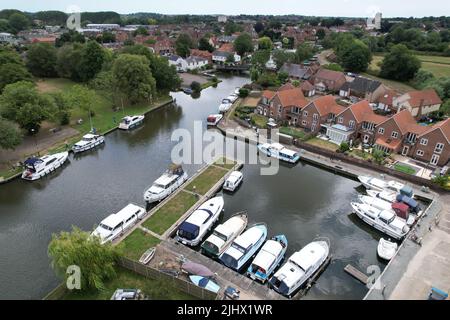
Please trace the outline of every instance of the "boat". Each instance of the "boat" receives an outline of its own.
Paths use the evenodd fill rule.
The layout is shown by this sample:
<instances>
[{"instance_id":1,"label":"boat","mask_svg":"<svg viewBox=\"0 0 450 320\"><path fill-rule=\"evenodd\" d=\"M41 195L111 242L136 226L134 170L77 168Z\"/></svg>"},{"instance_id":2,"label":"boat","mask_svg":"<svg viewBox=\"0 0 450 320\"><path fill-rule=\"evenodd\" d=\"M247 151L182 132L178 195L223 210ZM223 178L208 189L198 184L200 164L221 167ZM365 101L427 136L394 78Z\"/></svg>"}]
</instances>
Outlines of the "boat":
<instances>
[{"instance_id":1,"label":"boat","mask_svg":"<svg viewBox=\"0 0 450 320\"><path fill-rule=\"evenodd\" d=\"M182 89L185 94L190 95L193 93L193 90L189 88L184 88Z\"/></svg>"},{"instance_id":2,"label":"boat","mask_svg":"<svg viewBox=\"0 0 450 320\"><path fill-rule=\"evenodd\" d=\"M222 114L212 114L207 117L207 125L210 126L215 126L222 120L223 116Z\"/></svg>"},{"instance_id":3,"label":"boat","mask_svg":"<svg viewBox=\"0 0 450 320\"><path fill-rule=\"evenodd\" d=\"M231 108L233 103L229 99L225 98L226 99L223 99L219 107L219 112L221 113L225 113Z\"/></svg>"},{"instance_id":4,"label":"boat","mask_svg":"<svg viewBox=\"0 0 450 320\"><path fill-rule=\"evenodd\" d=\"M227 191L234 192L242 182L243 180L243 176L242 172L238 171L233 171L224 182L223 189Z\"/></svg>"},{"instance_id":5,"label":"boat","mask_svg":"<svg viewBox=\"0 0 450 320\"><path fill-rule=\"evenodd\" d=\"M143 300L144 296L140 289L117 289L113 294L110 300Z\"/></svg>"},{"instance_id":6,"label":"boat","mask_svg":"<svg viewBox=\"0 0 450 320\"><path fill-rule=\"evenodd\" d=\"M402 206L397 203L391 203L376 197L364 196L359 196L360 203L366 204L375 208L379 210L385 210L389 211L393 210L396 215L401 218L405 220L408 226L411 226L415 222L415 218L409 215L409 209L406 205Z\"/></svg>"},{"instance_id":7,"label":"boat","mask_svg":"<svg viewBox=\"0 0 450 320\"><path fill-rule=\"evenodd\" d=\"M202 252L206 255L216 258L222 254L240 234L244 231L247 226L248 222L248 217L246 213L238 213L223 223L216 227L211 235L205 240L201 246Z\"/></svg>"},{"instance_id":8,"label":"boat","mask_svg":"<svg viewBox=\"0 0 450 320\"><path fill-rule=\"evenodd\" d=\"M210 269L203 265L189 261L182 264L181 270L191 275L195 275L207 278L211 278L215 276L215 275Z\"/></svg>"},{"instance_id":9,"label":"boat","mask_svg":"<svg viewBox=\"0 0 450 320\"><path fill-rule=\"evenodd\" d=\"M133 204L129 204L118 212L110 215L103 220L101 222L96 229L92 232L91 236L100 238L101 245L111 241L112 241L118 237L144 217L146 213L145 209Z\"/></svg>"},{"instance_id":10,"label":"boat","mask_svg":"<svg viewBox=\"0 0 450 320\"><path fill-rule=\"evenodd\" d=\"M157 202L162 200L171 194L181 186L185 182L188 180L188 175L183 169L181 165L171 164L164 174L160 177L145 191L144 196L144 200L148 203L152 203Z\"/></svg>"},{"instance_id":11,"label":"boat","mask_svg":"<svg viewBox=\"0 0 450 320\"><path fill-rule=\"evenodd\" d=\"M415 215L420 216L422 212L422 209L419 203L415 200L405 195L401 194L397 194L396 192L390 191L384 191L380 192L372 190L367 190L367 194L372 197L375 197L391 203L401 202L407 204L410 209L412 213L417 214Z\"/></svg>"},{"instance_id":12,"label":"boat","mask_svg":"<svg viewBox=\"0 0 450 320\"><path fill-rule=\"evenodd\" d=\"M267 225L264 223L259 223L252 226L247 230L235 239L231 245L219 258L222 263L226 266L236 271L240 271L245 265L256 253L261 247L264 243L267 237Z\"/></svg>"},{"instance_id":13,"label":"boat","mask_svg":"<svg viewBox=\"0 0 450 320\"><path fill-rule=\"evenodd\" d=\"M398 240L401 240L408 233L410 229L407 225L406 221L396 216L393 210L380 210L373 207L367 204L352 202L351 205L358 217L371 226L384 233Z\"/></svg>"},{"instance_id":14,"label":"boat","mask_svg":"<svg viewBox=\"0 0 450 320\"><path fill-rule=\"evenodd\" d=\"M123 118L119 125L119 129L124 130L130 130L142 124L145 117L144 115L138 115L134 116L127 116Z\"/></svg>"},{"instance_id":15,"label":"boat","mask_svg":"<svg viewBox=\"0 0 450 320\"><path fill-rule=\"evenodd\" d=\"M378 198L391 203L395 203L396 202L397 192L393 191L383 190L385 191L367 190L366 189L366 193L371 197L373 197Z\"/></svg>"},{"instance_id":16,"label":"boat","mask_svg":"<svg viewBox=\"0 0 450 320\"><path fill-rule=\"evenodd\" d=\"M207 201L191 214L179 227L177 233L176 240L186 245L194 247L198 245L206 234L212 227L219 218L224 206L224 200L222 196L218 196Z\"/></svg>"},{"instance_id":17,"label":"boat","mask_svg":"<svg viewBox=\"0 0 450 320\"><path fill-rule=\"evenodd\" d=\"M229 102L233 103L237 101L239 97L239 95L234 93L230 95L225 99L227 99L231 101Z\"/></svg>"},{"instance_id":18,"label":"boat","mask_svg":"<svg viewBox=\"0 0 450 320\"><path fill-rule=\"evenodd\" d=\"M301 287L313 276L327 260L330 252L330 244L326 241L318 240L310 243L299 251L294 253L288 260L274 275L269 281L269 285L276 291L281 294L290 298Z\"/></svg>"},{"instance_id":19,"label":"boat","mask_svg":"<svg viewBox=\"0 0 450 320\"><path fill-rule=\"evenodd\" d=\"M299 153L286 148L282 145L278 143L265 143L263 144L258 144L258 150L268 156L271 157L277 158L277 159L291 163L296 163L299 161L300 157Z\"/></svg>"},{"instance_id":20,"label":"boat","mask_svg":"<svg viewBox=\"0 0 450 320\"><path fill-rule=\"evenodd\" d=\"M23 179L32 181L37 180L54 171L65 163L69 156L68 152L63 152L50 155L46 155L40 158L36 157L32 157L27 159L24 163L25 169L21 177Z\"/></svg>"},{"instance_id":21,"label":"boat","mask_svg":"<svg viewBox=\"0 0 450 320\"><path fill-rule=\"evenodd\" d=\"M90 133L83 136L82 140L78 141L77 143L73 145L72 150L74 153L78 153L86 151L94 148L104 143L105 141L105 137L101 135L98 135Z\"/></svg>"},{"instance_id":22,"label":"boat","mask_svg":"<svg viewBox=\"0 0 450 320\"><path fill-rule=\"evenodd\" d=\"M397 251L398 245L397 243L386 240L383 238L381 238L378 245L377 250L378 256L383 259L388 261L392 259Z\"/></svg>"},{"instance_id":23,"label":"boat","mask_svg":"<svg viewBox=\"0 0 450 320\"><path fill-rule=\"evenodd\" d=\"M149 263L154 256L157 248L153 247L151 248L150 248L140 257L139 261L140 263L145 265Z\"/></svg>"},{"instance_id":24,"label":"boat","mask_svg":"<svg viewBox=\"0 0 450 320\"><path fill-rule=\"evenodd\" d=\"M288 243L287 239L285 235L279 235L272 238L265 243L249 267L247 271L247 276L254 280L258 280L264 284L275 270L281 263L284 258L287 248Z\"/></svg>"},{"instance_id":25,"label":"boat","mask_svg":"<svg viewBox=\"0 0 450 320\"><path fill-rule=\"evenodd\" d=\"M411 188L403 184L393 180L387 181L372 177L368 176L358 176L359 181L361 182L366 189L382 192L383 191L391 191L403 194L410 197L413 197L413 192Z\"/></svg>"},{"instance_id":26,"label":"boat","mask_svg":"<svg viewBox=\"0 0 450 320\"><path fill-rule=\"evenodd\" d=\"M191 282L198 286L214 293L218 293L219 289L220 291L220 287L218 284L211 280L207 278L195 275L192 275L188 278L190 278Z\"/></svg>"}]
</instances>

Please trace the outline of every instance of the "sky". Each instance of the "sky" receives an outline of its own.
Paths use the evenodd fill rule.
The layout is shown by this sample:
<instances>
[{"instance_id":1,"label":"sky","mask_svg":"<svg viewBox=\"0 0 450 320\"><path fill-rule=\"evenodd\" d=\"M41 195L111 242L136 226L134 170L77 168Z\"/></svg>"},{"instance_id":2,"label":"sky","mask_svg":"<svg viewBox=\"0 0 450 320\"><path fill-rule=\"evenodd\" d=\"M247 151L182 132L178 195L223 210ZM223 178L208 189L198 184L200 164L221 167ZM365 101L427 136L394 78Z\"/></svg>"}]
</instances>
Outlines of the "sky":
<instances>
[{"instance_id":1,"label":"sky","mask_svg":"<svg viewBox=\"0 0 450 320\"><path fill-rule=\"evenodd\" d=\"M24 11L33 12L44 10L58 10L66 12L73 12L69 8L75 5L83 11L115 11L119 13L152 12L167 14L223 14L227 15L246 14L271 14L276 15L293 14L312 16L372 17L377 11L382 12L384 17L397 17L450 16L450 1L446 0L369 0L365 1L357 0L228 0L224 1L216 0L130 0L126 1L108 0L42 0L38 1L22 0L0 0L0 9L16 9Z\"/></svg>"}]
</instances>

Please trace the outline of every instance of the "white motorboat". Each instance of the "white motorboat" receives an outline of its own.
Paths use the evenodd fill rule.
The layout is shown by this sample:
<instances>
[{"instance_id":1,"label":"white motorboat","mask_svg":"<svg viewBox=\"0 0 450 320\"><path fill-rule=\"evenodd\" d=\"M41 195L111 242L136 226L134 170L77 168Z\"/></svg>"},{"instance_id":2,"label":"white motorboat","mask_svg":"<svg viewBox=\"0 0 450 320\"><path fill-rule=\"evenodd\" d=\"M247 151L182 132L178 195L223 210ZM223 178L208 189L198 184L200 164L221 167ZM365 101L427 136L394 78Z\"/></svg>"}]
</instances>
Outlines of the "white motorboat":
<instances>
[{"instance_id":1,"label":"white motorboat","mask_svg":"<svg viewBox=\"0 0 450 320\"><path fill-rule=\"evenodd\" d=\"M256 253L261 247L265 241L267 237L267 227L265 223L259 223L254 225L248 229L242 234L235 239L232 244L219 258L223 264L232 269L238 271L240 271L245 265Z\"/></svg>"},{"instance_id":2,"label":"white motorboat","mask_svg":"<svg viewBox=\"0 0 450 320\"><path fill-rule=\"evenodd\" d=\"M147 189L144 194L144 199L147 203L151 203L163 200L165 198L171 194L177 189L186 181L189 179L187 174L180 165L171 165L165 173L152 184L152 186Z\"/></svg>"},{"instance_id":3,"label":"white motorboat","mask_svg":"<svg viewBox=\"0 0 450 320\"><path fill-rule=\"evenodd\" d=\"M212 257L216 258L222 254L240 234L244 231L247 226L248 222L248 218L247 214L243 213L238 213L219 226L217 226L213 232L201 246L203 253Z\"/></svg>"},{"instance_id":4,"label":"white motorboat","mask_svg":"<svg viewBox=\"0 0 450 320\"><path fill-rule=\"evenodd\" d=\"M223 189L227 191L234 192L242 182L243 180L243 176L242 172L238 171L233 171L224 182Z\"/></svg>"},{"instance_id":5,"label":"white motorboat","mask_svg":"<svg viewBox=\"0 0 450 320\"><path fill-rule=\"evenodd\" d=\"M266 143L262 144L258 144L258 150L263 153L269 157L273 157L278 159L284 161L291 163L296 163L300 160L300 156L299 153L286 148L282 145L278 143Z\"/></svg>"},{"instance_id":6,"label":"white motorboat","mask_svg":"<svg viewBox=\"0 0 450 320\"><path fill-rule=\"evenodd\" d=\"M294 253L288 260L274 275L269 281L269 283L273 289L283 295L290 297L310 279L328 259L330 248L329 243L322 240L318 240L309 244L299 251Z\"/></svg>"},{"instance_id":7,"label":"white motorboat","mask_svg":"<svg viewBox=\"0 0 450 320\"><path fill-rule=\"evenodd\" d=\"M384 191L380 192L372 190L368 190L366 191L369 196L377 198L388 202L393 204L397 202L402 202L406 204L410 209L412 213L418 217L420 217L422 213L422 210L420 204L416 201L408 196L391 191Z\"/></svg>"},{"instance_id":8,"label":"white motorboat","mask_svg":"<svg viewBox=\"0 0 450 320\"><path fill-rule=\"evenodd\" d=\"M240 96L234 93L230 95L225 99L227 99L231 101L231 103L232 103L236 102L238 99L239 97Z\"/></svg>"},{"instance_id":9,"label":"white motorboat","mask_svg":"<svg viewBox=\"0 0 450 320\"><path fill-rule=\"evenodd\" d=\"M149 263L155 255L156 249L157 248L153 247L149 249L140 257L139 261L140 263L145 265Z\"/></svg>"},{"instance_id":10,"label":"white motorboat","mask_svg":"<svg viewBox=\"0 0 450 320\"><path fill-rule=\"evenodd\" d=\"M119 129L124 130L130 130L142 124L144 120L145 116L143 115L137 115L135 116L127 116L123 118L119 125Z\"/></svg>"},{"instance_id":11,"label":"white motorboat","mask_svg":"<svg viewBox=\"0 0 450 320\"><path fill-rule=\"evenodd\" d=\"M381 238L378 245L377 250L378 256L383 259L388 260L388 261L392 259L396 253L398 247L398 243L392 242L383 238Z\"/></svg>"},{"instance_id":12,"label":"white motorboat","mask_svg":"<svg viewBox=\"0 0 450 320\"><path fill-rule=\"evenodd\" d=\"M405 187L405 185L396 181L390 180L392 181L387 181L372 177L368 176L358 176L359 181L363 184L363 186L367 189L373 190L381 192L382 191L393 191L397 193L401 193L403 188Z\"/></svg>"},{"instance_id":13,"label":"white motorboat","mask_svg":"<svg viewBox=\"0 0 450 320\"><path fill-rule=\"evenodd\" d=\"M287 239L285 235L278 235L267 241L263 246L252 262L247 271L247 274L251 279L261 281L259 282L265 283L278 266L282 263L287 249L288 243Z\"/></svg>"},{"instance_id":14,"label":"white motorboat","mask_svg":"<svg viewBox=\"0 0 450 320\"><path fill-rule=\"evenodd\" d=\"M122 234L134 225L145 216L146 212L145 209L133 204L128 204L125 208L114 214L109 215L108 217L101 221L97 228L92 232L91 236L99 238L102 244L112 241Z\"/></svg>"},{"instance_id":15,"label":"white motorboat","mask_svg":"<svg viewBox=\"0 0 450 320\"><path fill-rule=\"evenodd\" d=\"M240 87L236 87L234 93L235 95L239 96L240 94L241 87L240 89Z\"/></svg>"},{"instance_id":16,"label":"white motorboat","mask_svg":"<svg viewBox=\"0 0 450 320\"><path fill-rule=\"evenodd\" d=\"M382 191L370 190L366 190L366 193L371 197L378 198L385 201L392 203L395 203L396 201L397 192L393 191L387 191L389 190Z\"/></svg>"},{"instance_id":17,"label":"white motorboat","mask_svg":"<svg viewBox=\"0 0 450 320\"><path fill-rule=\"evenodd\" d=\"M371 226L384 233L398 240L401 240L408 233L410 229L407 225L405 219L397 217L393 210L380 210L367 204L359 203L352 202L351 205L358 217Z\"/></svg>"},{"instance_id":18,"label":"white motorboat","mask_svg":"<svg viewBox=\"0 0 450 320\"><path fill-rule=\"evenodd\" d=\"M89 133L83 136L82 140L73 145L72 150L74 153L78 153L86 151L94 148L104 143L105 141L105 137L101 135L98 135Z\"/></svg>"},{"instance_id":19,"label":"white motorboat","mask_svg":"<svg viewBox=\"0 0 450 320\"><path fill-rule=\"evenodd\" d=\"M232 101L227 98L226 98L224 99L223 99L219 107L219 112L222 113L226 113L232 106Z\"/></svg>"},{"instance_id":20,"label":"white motorboat","mask_svg":"<svg viewBox=\"0 0 450 320\"><path fill-rule=\"evenodd\" d=\"M54 171L58 168L63 165L68 158L68 152L58 153L44 156L40 158L35 157L29 158L24 162L25 168L24 172L22 174L22 179L28 180L32 181L37 180Z\"/></svg>"},{"instance_id":21,"label":"white motorboat","mask_svg":"<svg viewBox=\"0 0 450 320\"><path fill-rule=\"evenodd\" d=\"M214 115L209 115L207 119L207 125L210 126L215 126L223 119L223 115L221 114L212 114Z\"/></svg>"},{"instance_id":22,"label":"white motorboat","mask_svg":"<svg viewBox=\"0 0 450 320\"><path fill-rule=\"evenodd\" d=\"M392 211L395 206L395 204L393 207L393 203L391 203L376 197L366 196L359 196L359 200L363 203L373 207L379 210L383 210ZM415 222L415 216L410 215L406 220L407 225L410 226ZM403 216L406 217L408 213L403 213ZM396 214L395 210L394 209L394 214ZM405 220L404 218L401 219Z\"/></svg>"},{"instance_id":23,"label":"white motorboat","mask_svg":"<svg viewBox=\"0 0 450 320\"><path fill-rule=\"evenodd\" d=\"M218 220L224 206L224 198L220 196L211 199L207 201L191 214L179 227L177 233L176 240L186 245L194 247L198 245L209 230L213 227L214 223Z\"/></svg>"}]
</instances>

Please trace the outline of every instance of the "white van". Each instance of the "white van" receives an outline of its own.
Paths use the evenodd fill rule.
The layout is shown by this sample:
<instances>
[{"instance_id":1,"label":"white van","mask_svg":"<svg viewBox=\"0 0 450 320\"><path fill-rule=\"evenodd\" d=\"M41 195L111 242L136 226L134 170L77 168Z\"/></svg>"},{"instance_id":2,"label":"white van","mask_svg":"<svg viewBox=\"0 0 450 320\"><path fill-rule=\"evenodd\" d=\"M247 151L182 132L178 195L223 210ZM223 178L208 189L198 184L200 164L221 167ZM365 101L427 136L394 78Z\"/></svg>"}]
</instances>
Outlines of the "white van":
<instances>
[{"instance_id":1,"label":"white van","mask_svg":"<svg viewBox=\"0 0 450 320\"><path fill-rule=\"evenodd\" d=\"M102 244L107 242L112 241L119 236L125 231L137 223L141 219L145 216L146 212L145 209L133 204L129 204L124 208L116 213L111 215L104 219L92 233L91 235L94 236L99 237Z\"/></svg>"}]
</instances>

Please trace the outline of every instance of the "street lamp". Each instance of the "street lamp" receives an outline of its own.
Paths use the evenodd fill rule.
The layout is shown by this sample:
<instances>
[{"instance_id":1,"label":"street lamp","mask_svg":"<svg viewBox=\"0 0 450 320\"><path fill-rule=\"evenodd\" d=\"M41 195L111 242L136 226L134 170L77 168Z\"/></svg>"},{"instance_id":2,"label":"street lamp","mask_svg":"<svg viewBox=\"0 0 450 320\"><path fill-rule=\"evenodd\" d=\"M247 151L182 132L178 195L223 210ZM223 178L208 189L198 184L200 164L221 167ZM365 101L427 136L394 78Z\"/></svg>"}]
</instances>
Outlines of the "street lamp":
<instances>
[{"instance_id":1,"label":"street lamp","mask_svg":"<svg viewBox=\"0 0 450 320\"><path fill-rule=\"evenodd\" d=\"M37 141L36 135L35 134L36 130L33 128L32 127L31 132L32 134L34 139L36 152L39 156Z\"/></svg>"}]
</instances>

